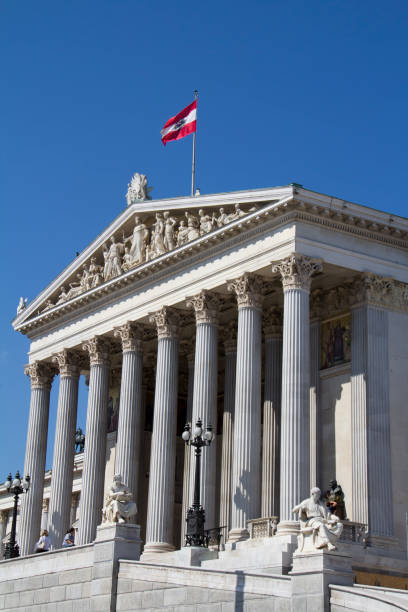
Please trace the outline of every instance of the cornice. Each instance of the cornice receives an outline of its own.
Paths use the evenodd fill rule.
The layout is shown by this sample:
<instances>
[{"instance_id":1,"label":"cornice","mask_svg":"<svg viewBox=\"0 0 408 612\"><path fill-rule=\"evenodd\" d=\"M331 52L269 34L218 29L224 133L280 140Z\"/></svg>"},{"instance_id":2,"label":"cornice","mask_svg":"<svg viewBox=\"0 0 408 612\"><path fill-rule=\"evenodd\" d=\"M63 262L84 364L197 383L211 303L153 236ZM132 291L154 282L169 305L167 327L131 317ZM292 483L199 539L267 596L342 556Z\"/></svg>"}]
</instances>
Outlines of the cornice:
<instances>
[{"instance_id":1,"label":"cornice","mask_svg":"<svg viewBox=\"0 0 408 612\"><path fill-rule=\"evenodd\" d=\"M23 333L35 328L43 326L64 314L78 309L82 306L100 299L113 292L125 288L136 281L160 271L167 267L178 263L182 266L194 255L199 255L200 259L219 249L233 244L241 234L243 240L250 230L260 233L265 229L263 225L268 220L268 229L277 227L291 221L300 221L324 226L337 232L348 233L365 239L377 241L405 251L408 247L408 221L398 217L398 226L393 216L368 209L370 218L363 218L364 206L349 204L336 208L331 202L331 206L295 199L290 194L284 201L267 203L264 207L211 232L120 275L64 303L28 319L35 303L39 306L44 303L47 294L42 291L43 301L38 302L38 298L13 322L14 328ZM115 229L115 232L136 210L127 211L115 220L120 222L116 227L110 226L110 232L103 232L99 247ZM225 200L215 201L208 196L205 203L200 195L200 201L193 206L214 206L218 204L225 204ZM83 262L92 255L92 249L87 249L85 259L75 262L76 268L66 268L66 277L80 267ZM58 283L52 283L49 287L50 293L65 281L60 274ZM315 200L318 194L301 190L307 196ZM180 208L187 206L185 197L180 202ZM271 194L274 190L265 190L264 195ZM237 202L244 201L236 197ZM193 207L190 200L189 208ZM97 246L94 240L93 247Z\"/></svg>"}]
</instances>

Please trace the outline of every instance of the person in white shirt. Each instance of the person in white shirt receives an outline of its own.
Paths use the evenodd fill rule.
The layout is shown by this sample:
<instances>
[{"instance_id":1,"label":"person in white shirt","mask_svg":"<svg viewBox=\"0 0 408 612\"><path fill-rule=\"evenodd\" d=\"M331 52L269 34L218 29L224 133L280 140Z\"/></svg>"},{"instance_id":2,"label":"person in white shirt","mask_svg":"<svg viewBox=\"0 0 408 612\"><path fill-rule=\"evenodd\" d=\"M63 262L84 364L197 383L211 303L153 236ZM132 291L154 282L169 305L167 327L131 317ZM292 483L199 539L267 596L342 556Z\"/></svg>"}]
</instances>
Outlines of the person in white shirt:
<instances>
[{"instance_id":1,"label":"person in white shirt","mask_svg":"<svg viewBox=\"0 0 408 612\"><path fill-rule=\"evenodd\" d=\"M48 532L46 529L41 532L41 534L40 538L36 544L35 551L35 553L45 552L49 552L51 544L50 539L48 536Z\"/></svg>"}]
</instances>

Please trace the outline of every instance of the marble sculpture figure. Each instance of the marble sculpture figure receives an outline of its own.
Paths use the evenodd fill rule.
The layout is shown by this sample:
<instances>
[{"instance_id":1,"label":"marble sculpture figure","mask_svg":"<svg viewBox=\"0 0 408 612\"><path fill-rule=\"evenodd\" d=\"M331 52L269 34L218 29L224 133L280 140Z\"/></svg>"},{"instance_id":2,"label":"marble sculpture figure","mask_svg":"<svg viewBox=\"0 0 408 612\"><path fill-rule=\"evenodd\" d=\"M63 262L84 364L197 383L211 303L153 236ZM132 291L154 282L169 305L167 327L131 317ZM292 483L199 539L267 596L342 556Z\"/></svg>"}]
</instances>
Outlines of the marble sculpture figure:
<instances>
[{"instance_id":1,"label":"marble sculpture figure","mask_svg":"<svg viewBox=\"0 0 408 612\"><path fill-rule=\"evenodd\" d=\"M133 495L122 481L121 475L115 475L111 486L107 495L104 507L102 513L102 523L124 523L129 522L131 518L137 514L137 508L136 504L132 499Z\"/></svg>"},{"instance_id":2,"label":"marble sculpture figure","mask_svg":"<svg viewBox=\"0 0 408 612\"><path fill-rule=\"evenodd\" d=\"M292 509L292 513L299 513L300 529L301 532L298 538L298 552L309 552L318 549L326 548L330 550L336 550L336 543L342 532L343 526L336 515L331 514L329 510L321 500L321 490L316 487L311 489L311 497L302 501Z\"/></svg>"}]
</instances>

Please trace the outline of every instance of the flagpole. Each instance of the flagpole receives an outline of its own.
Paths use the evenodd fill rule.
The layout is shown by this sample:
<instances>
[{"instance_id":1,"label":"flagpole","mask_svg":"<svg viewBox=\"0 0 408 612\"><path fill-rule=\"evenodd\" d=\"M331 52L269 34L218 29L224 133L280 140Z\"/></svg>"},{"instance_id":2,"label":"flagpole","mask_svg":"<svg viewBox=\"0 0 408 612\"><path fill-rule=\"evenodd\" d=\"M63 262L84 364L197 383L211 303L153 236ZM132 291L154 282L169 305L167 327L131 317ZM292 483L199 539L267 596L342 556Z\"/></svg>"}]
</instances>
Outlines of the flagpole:
<instances>
[{"instance_id":1,"label":"flagpole","mask_svg":"<svg viewBox=\"0 0 408 612\"><path fill-rule=\"evenodd\" d=\"M192 173L191 192L191 196L194 196L195 186L195 167L196 145L196 131L194 131L193 136L193 143L192 164ZM198 91L196 90L194 91L195 101L197 101Z\"/></svg>"}]
</instances>

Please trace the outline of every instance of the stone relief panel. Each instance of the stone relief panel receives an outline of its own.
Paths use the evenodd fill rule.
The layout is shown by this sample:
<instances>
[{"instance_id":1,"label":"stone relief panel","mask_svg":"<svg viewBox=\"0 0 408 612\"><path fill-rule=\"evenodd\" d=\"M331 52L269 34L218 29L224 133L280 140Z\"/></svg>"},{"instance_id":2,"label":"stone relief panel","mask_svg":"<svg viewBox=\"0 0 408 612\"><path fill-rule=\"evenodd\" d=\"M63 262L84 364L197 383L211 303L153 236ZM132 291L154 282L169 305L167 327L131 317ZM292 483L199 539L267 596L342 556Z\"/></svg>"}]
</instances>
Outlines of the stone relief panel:
<instances>
[{"instance_id":1,"label":"stone relief panel","mask_svg":"<svg viewBox=\"0 0 408 612\"><path fill-rule=\"evenodd\" d=\"M146 262L154 259L206 234L224 226L256 210L256 206L244 211L237 203L232 209L221 207L215 212L204 209L200 209L197 214L187 210L181 215L172 211L156 212L153 222L150 215L135 215L133 229L127 237L123 231L120 238L113 234L103 246L101 251L90 258L89 263L83 265L81 270L68 285L62 285L55 300L48 299L39 312L45 312L56 306L64 303Z\"/></svg>"},{"instance_id":2,"label":"stone relief panel","mask_svg":"<svg viewBox=\"0 0 408 612\"><path fill-rule=\"evenodd\" d=\"M351 315L347 314L321 323L321 368L324 369L345 363L350 362L351 358Z\"/></svg>"}]
</instances>

